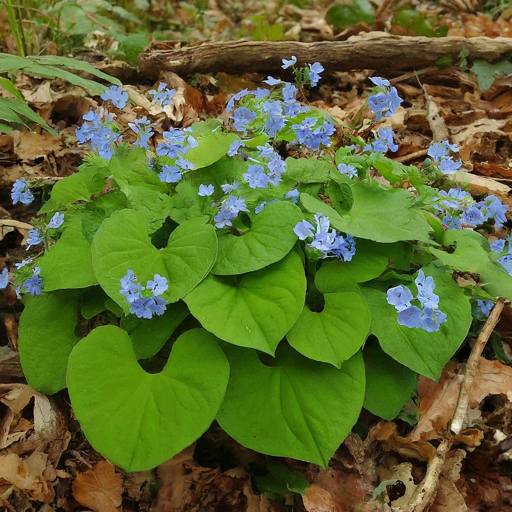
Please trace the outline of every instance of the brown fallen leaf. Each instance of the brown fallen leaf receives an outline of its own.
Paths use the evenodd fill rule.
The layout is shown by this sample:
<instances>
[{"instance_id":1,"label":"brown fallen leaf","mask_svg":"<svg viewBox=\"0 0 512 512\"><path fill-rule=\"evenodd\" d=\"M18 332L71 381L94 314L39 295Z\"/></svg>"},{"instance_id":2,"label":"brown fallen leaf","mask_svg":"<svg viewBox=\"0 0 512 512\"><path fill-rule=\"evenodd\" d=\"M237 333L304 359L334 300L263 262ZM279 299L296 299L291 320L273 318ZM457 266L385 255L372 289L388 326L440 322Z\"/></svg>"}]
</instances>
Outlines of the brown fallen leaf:
<instances>
[{"instance_id":1,"label":"brown fallen leaf","mask_svg":"<svg viewBox=\"0 0 512 512\"><path fill-rule=\"evenodd\" d=\"M313 484L307 489L303 499L304 506L307 512L341 512L340 508L334 501L330 493L321 487Z\"/></svg>"},{"instance_id":2,"label":"brown fallen leaf","mask_svg":"<svg viewBox=\"0 0 512 512\"><path fill-rule=\"evenodd\" d=\"M445 368L438 383L424 377L419 378L418 388L420 401L419 410L421 414L419 422L409 436L412 441L416 441L437 438L445 432L453 415L459 395L461 366L450 362ZM512 402L512 368L497 361L490 361L480 358L469 397L469 407L475 409L486 396L501 394L505 395Z\"/></svg>"},{"instance_id":3,"label":"brown fallen leaf","mask_svg":"<svg viewBox=\"0 0 512 512\"><path fill-rule=\"evenodd\" d=\"M116 473L114 465L107 461L99 461L93 468L78 475L73 483L72 492L75 499L81 504L92 509L95 512L120 512L120 507L122 503L123 485L123 481L120 475Z\"/></svg>"}]
</instances>

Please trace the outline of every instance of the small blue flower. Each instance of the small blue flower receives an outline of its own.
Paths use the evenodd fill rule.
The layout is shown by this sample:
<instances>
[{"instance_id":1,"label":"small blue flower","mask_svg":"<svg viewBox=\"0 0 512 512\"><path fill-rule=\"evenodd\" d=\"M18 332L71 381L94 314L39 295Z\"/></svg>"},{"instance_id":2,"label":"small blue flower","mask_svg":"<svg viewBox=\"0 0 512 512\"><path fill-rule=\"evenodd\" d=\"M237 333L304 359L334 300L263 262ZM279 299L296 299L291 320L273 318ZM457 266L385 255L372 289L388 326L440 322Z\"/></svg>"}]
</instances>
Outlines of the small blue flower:
<instances>
[{"instance_id":1,"label":"small blue flower","mask_svg":"<svg viewBox=\"0 0 512 512\"><path fill-rule=\"evenodd\" d=\"M294 227L294 233L298 236L300 240L305 240L305 239L310 237L314 237L314 226L310 223L305 220L300 222Z\"/></svg>"},{"instance_id":2,"label":"small blue flower","mask_svg":"<svg viewBox=\"0 0 512 512\"><path fill-rule=\"evenodd\" d=\"M496 228L501 228L507 221L505 214L508 210L508 205L504 205L497 197L493 195L489 195L482 201L478 203L481 212L484 217L484 221L494 219Z\"/></svg>"},{"instance_id":3,"label":"small blue flower","mask_svg":"<svg viewBox=\"0 0 512 512\"><path fill-rule=\"evenodd\" d=\"M387 301L390 305L394 305L397 312L400 312L407 309L411 306L410 301L413 300L413 296L411 292L407 287L401 285L389 289L387 292Z\"/></svg>"},{"instance_id":4,"label":"small blue flower","mask_svg":"<svg viewBox=\"0 0 512 512\"><path fill-rule=\"evenodd\" d=\"M56 229L60 227L64 222L64 214L60 214L59 212L56 212L51 219L48 225L48 228L52 229Z\"/></svg>"},{"instance_id":5,"label":"small blue flower","mask_svg":"<svg viewBox=\"0 0 512 512\"><path fill-rule=\"evenodd\" d=\"M236 139L230 146L227 154L232 157L233 157L238 154L240 148L244 146L244 142L240 139Z\"/></svg>"},{"instance_id":6,"label":"small blue flower","mask_svg":"<svg viewBox=\"0 0 512 512\"><path fill-rule=\"evenodd\" d=\"M421 328L428 332L435 332L439 331L440 325L447 321L447 315L439 310L429 307L425 307L422 313L421 318Z\"/></svg>"},{"instance_id":7,"label":"small blue flower","mask_svg":"<svg viewBox=\"0 0 512 512\"><path fill-rule=\"evenodd\" d=\"M176 159L175 164L184 170L192 170L195 168L195 164L189 161L184 159L180 156Z\"/></svg>"},{"instance_id":8,"label":"small blue flower","mask_svg":"<svg viewBox=\"0 0 512 512\"><path fill-rule=\"evenodd\" d=\"M201 184L199 187L199 190L198 195L201 196L211 196L214 192L214 187L212 184L208 185Z\"/></svg>"},{"instance_id":9,"label":"small blue flower","mask_svg":"<svg viewBox=\"0 0 512 512\"><path fill-rule=\"evenodd\" d=\"M224 208L236 216L239 212L243 212L243 211L247 212L249 210L245 204L245 199L230 195L227 200L223 204Z\"/></svg>"},{"instance_id":10,"label":"small blue flower","mask_svg":"<svg viewBox=\"0 0 512 512\"><path fill-rule=\"evenodd\" d=\"M132 302L130 306L130 313L134 314L139 318L151 319L153 314L152 307L154 303L154 299L152 298L139 297Z\"/></svg>"},{"instance_id":11,"label":"small blue flower","mask_svg":"<svg viewBox=\"0 0 512 512\"><path fill-rule=\"evenodd\" d=\"M244 179L249 185L252 189L259 188L267 188L269 181L269 177L265 174L263 166L257 164L253 164L248 167L247 172L242 175Z\"/></svg>"},{"instance_id":12,"label":"small blue flower","mask_svg":"<svg viewBox=\"0 0 512 512\"><path fill-rule=\"evenodd\" d=\"M356 168L353 165L341 163L337 166L339 172L343 175L344 175L350 178L353 178L358 176Z\"/></svg>"},{"instance_id":13,"label":"small blue flower","mask_svg":"<svg viewBox=\"0 0 512 512\"><path fill-rule=\"evenodd\" d=\"M409 328L422 328L422 311L416 306L410 306L399 313L397 320L399 324Z\"/></svg>"},{"instance_id":14,"label":"small blue flower","mask_svg":"<svg viewBox=\"0 0 512 512\"><path fill-rule=\"evenodd\" d=\"M390 86L390 82L386 79L385 79L378 77L369 77L369 80L373 82L377 87L380 87L384 88Z\"/></svg>"},{"instance_id":15,"label":"small blue flower","mask_svg":"<svg viewBox=\"0 0 512 512\"><path fill-rule=\"evenodd\" d=\"M161 172L157 175L162 182L169 183L175 183L181 180L182 176L179 167L175 166L164 165Z\"/></svg>"},{"instance_id":16,"label":"small blue flower","mask_svg":"<svg viewBox=\"0 0 512 512\"><path fill-rule=\"evenodd\" d=\"M283 57L282 61L283 63L282 68L285 69L290 68L288 67L293 66L296 64L297 60L296 56L292 56L290 60L284 59Z\"/></svg>"},{"instance_id":17,"label":"small blue flower","mask_svg":"<svg viewBox=\"0 0 512 512\"><path fill-rule=\"evenodd\" d=\"M297 205L300 194L297 189L294 189L285 194L285 199L290 199L291 202Z\"/></svg>"},{"instance_id":18,"label":"small blue flower","mask_svg":"<svg viewBox=\"0 0 512 512\"><path fill-rule=\"evenodd\" d=\"M489 245L492 251L498 253L498 254L502 253L505 247L505 240L501 239L502 240L497 240Z\"/></svg>"},{"instance_id":19,"label":"small blue flower","mask_svg":"<svg viewBox=\"0 0 512 512\"><path fill-rule=\"evenodd\" d=\"M7 287L9 283L9 279L8 270L7 268L4 268L0 274L0 290L5 290Z\"/></svg>"},{"instance_id":20,"label":"small blue flower","mask_svg":"<svg viewBox=\"0 0 512 512\"><path fill-rule=\"evenodd\" d=\"M28 279L26 279L21 287L32 296L40 295L43 284L43 280L39 277L40 271L40 267L34 267L33 272L33 276Z\"/></svg>"},{"instance_id":21,"label":"small blue flower","mask_svg":"<svg viewBox=\"0 0 512 512\"><path fill-rule=\"evenodd\" d=\"M23 204L30 204L34 199L33 195L29 188L29 184L25 181L24 177L16 180L12 187L11 196L13 204L17 204L19 202Z\"/></svg>"},{"instance_id":22,"label":"small blue flower","mask_svg":"<svg viewBox=\"0 0 512 512\"><path fill-rule=\"evenodd\" d=\"M221 187L224 193L227 194L232 191L236 190L239 186L239 182L237 181L236 181L232 183L234 184L225 184L221 185Z\"/></svg>"},{"instance_id":23,"label":"small blue flower","mask_svg":"<svg viewBox=\"0 0 512 512\"><path fill-rule=\"evenodd\" d=\"M509 274L512 275L512 254L509 254L502 257L497 260L498 263L503 266L504 270Z\"/></svg>"},{"instance_id":24,"label":"small blue flower","mask_svg":"<svg viewBox=\"0 0 512 512\"><path fill-rule=\"evenodd\" d=\"M441 172L445 175L450 175L456 173L462 165L462 161L455 161L450 157L443 157L438 167Z\"/></svg>"},{"instance_id":25,"label":"small blue flower","mask_svg":"<svg viewBox=\"0 0 512 512\"><path fill-rule=\"evenodd\" d=\"M157 274L155 274L153 280L148 280L147 284L146 289L152 292L156 296L162 295L168 288L167 278L161 276Z\"/></svg>"},{"instance_id":26,"label":"small blue flower","mask_svg":"<svg viewBox=\"0 0 512 512\"><path fill-rule=\"evenodd\" d=\"M315 64L308 64L309 68L309 76L310 84L313 88L314 87L318 84L318 82L321 78L319 74L324 71L324 70L323 66L318 62L313 63Z\"/></svg>"},{"instance_id":27,"label":"small blue flower","mask_svg":"<svg viewBox=\"0 0 512 512\"><path fill-rule=\"evenodd\" d=\"M448 229L462 229L462 225L460 219L456 217L452 216L444 216L442 219L442 225Z\"/></svg>"},{"instance_id":28,"label":"small blue flower","mask_svg":"<svg viewBox=\"0 0 512 512\"><path fill-rule=\"evenodd\" d=\"M116 107L120 109L125 107L130 96L125 92L124 93L121 86L112 86L104 92L101 96L104 101L111 100L112 104Z\"/></svg>"},{"instance_id":29,"label":"small blue flower","mask_svg":"<svg viewBox=\"0 0 512 512\"><path fill-rule=\"evenodd\" d=\"M246 107L238 107L234 112L232 118L234 120L233 127L238 131L245 131L247 124L251 122L255 119L257 114Z\"/></svg>"},{"instance_id":30,"label":"small blue flower","mask_svg":"<svg viewBox=\"0 0 512 512\"><path fill-rule=\"evenodd\" d=\"M255 209L255 214L259 214L265 207L267 205L267 201L263 201L263 202L256 206Z\"/></svg>"},{"instance_id":31,"label":"small blue flower","mask_svg":"<svg viewBox=\"0 0 512 512\"><path fill-rule=\"evenodd\" d=\"M151 90L147 93L153 96L152 104L156 104L159 102L162 107L164 107L171 103L173 98L176 93L174 89L171 90L167 89L167 84L161 82L158 87L158 90Z\"/></svg>"},{"instance_id":32,"label":"small blue flower","mask_svg":"<svg viewBox=\"0 0 512 512\"><path fill-rule=\"evenodd\" d=\"M44 238L40 232L36 229L33 229L28 231L28 235L32 238L28 238L27 241L28 244L26 249L28 250L31 246L35 246L43 242Z\"/></svg>"},{"instance_id":33,"label":"small blue flower","mask_svg":"<svg viewBox=\"0 0 512 512\"><path fill-rule=\"evenodd\" d=\"M221 208L218 212L214 217L215 224L218 229L222 228L226 226L232 226L232 224L231 220L237 216L235 215L234 215L229 211L225 208Z\"/></svg>"},{"instance_id":34,"label":"small blue flower","mask_svg":"<svg viewBox=\"0 0 512 512\"><path fill-rule=\"evenodd\" d=\"M20 263L15 263L15 266L17 270L18 270L29 264L33 262L33 260L32 259L28 259L26 260L22 260L22 262Z\"/></svg>"},{"instance_id":35,"label":"small blue flower","mask_svg":"<svg viewBox=\"0 0 512 512\"><path fill-rule=\"evenodd\" d=\"M278 79L276 79L270 76L268 76L266 80L263 80L263 82L268 84L269 85L273 86L282 83L282 81Z\"/></svg>"},{"instance_id":36,"label":"small blue flower","mask_svg":"<svg viewBox=\"0 0 512 512\"><path fill-rule=\"evenodd\" d=\"M495 305L493 301L489 300L483 301L479 299L477 299L477 311L485 316L489 316L490 312L494 306Z\"/></svg>"}]
</instances>

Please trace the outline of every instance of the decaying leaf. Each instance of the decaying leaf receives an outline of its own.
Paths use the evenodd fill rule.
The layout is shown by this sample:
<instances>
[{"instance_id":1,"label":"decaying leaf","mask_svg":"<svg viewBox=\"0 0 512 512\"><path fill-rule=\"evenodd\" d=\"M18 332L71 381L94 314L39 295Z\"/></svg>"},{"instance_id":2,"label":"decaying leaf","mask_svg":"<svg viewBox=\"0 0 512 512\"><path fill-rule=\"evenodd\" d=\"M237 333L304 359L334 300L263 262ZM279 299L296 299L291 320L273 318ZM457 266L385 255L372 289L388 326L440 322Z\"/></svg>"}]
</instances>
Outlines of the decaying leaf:
<instances>
[{"instance_id":1,"label":"decaying leaf","mask_svg":"<svg viewBox=\"0 0 512 512\"><path fill-rule=\"evenodd\" d=\"M120 512L120 507L122 503L123 485L123 481L120 475L115 472L115 467L107 461L101 461L92 468L78 475L73 483L72 489L74 498L83 505L90 508L95 512Z\"/></svg>"}]
</instances>

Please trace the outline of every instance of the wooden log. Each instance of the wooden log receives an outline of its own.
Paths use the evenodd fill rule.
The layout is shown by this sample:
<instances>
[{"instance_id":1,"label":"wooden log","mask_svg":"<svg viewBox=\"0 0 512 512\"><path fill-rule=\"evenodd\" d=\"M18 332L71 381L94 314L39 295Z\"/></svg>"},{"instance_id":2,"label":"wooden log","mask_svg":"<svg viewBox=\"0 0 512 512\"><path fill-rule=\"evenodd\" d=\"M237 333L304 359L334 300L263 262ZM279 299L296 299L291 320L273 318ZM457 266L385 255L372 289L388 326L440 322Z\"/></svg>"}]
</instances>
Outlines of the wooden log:
<instances>
[{"instance_id":1,"label":"wooden log","mask_svg":"<svg viewBox=\"0 0 512 512\"><path fill-rule=\"evenodd\" d=\"M274 73L278 71L284 72L281 67L283 58L297 57L299 65L316 62L321 62L327 72L372 69L383 75L412 70L417 70L431 66L442 56L450 56L456 64L463 46L467 49L469 58L491 61L501 60L512 54L512 38L500 38L477 37L473 38L455 37L427 38L390 35L382 32L371 32L362 36L354 36L345 41L326 41L309 43L290 41L271 42L267 41L243 41L211 42L189 47L167 50L157 50L143 53L139 56L138 62L142 75L150 79L157 79L162 71L171 71L182 76L197 73L206 73L220 71L232 74L240 74L248 72Z\"/></svg>"}]
</instances>

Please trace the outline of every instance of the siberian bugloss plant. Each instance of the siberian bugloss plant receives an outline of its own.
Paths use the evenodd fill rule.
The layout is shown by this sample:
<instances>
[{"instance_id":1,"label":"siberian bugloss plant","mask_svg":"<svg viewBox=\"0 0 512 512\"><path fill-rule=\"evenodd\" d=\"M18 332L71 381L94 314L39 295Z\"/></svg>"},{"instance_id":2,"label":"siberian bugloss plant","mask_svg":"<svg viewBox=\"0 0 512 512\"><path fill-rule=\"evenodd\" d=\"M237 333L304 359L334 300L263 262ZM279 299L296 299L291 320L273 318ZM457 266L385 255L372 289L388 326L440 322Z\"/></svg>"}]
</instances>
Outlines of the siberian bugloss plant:
<instances>
[{"instance_id":1,"label":"siberian bugloss plant","mask_svg":"<svg viewBox=\"0 0 512 512\"><path fill-rule=\"evenodd\" d=\"M506 207L493 195L477 200L457 186L434 188L461 165L452 157L458 148L446 142L433 144L424 167L403 166L384 155L397 149L392 130L376 125L367 141L346 134L328 116L297 101L297 86L268 77L271 88L235 93L227 106L231 121L209 120L184 129L172 128L155 138L151 121L143 117L129 124L137 139L128 145L107 106L86 115L76 137L94 148L77 173L56 183L31 232L29 243L38 255L19 263L13 283L25 302L19 330L20 358L29 384L48 395L67 387L76 416L91 444L107 458L129 471L153 468L194 442L215 421L240 444L263 453L305 460L324 466L354 425L363 407L387 420L396 416L415 388L418 374L437 380L444 365L463 343L474 315L487 315L496 296L512 297L510 242L490 244L482 233L504 226ZM379 119L393 114L401 101L394 86L377 77L369 105ZM296 70L297 85L315 85L323 68L317 63ZM12 190L13 202L30 203L34 185L20 179ZM460 288L453 277L454 271L480 276L480 284ZM174 93L161 84L152 93L154 102L170 103ZM128 97L116 87L103 97L122 109ZM170 354L162 370L154 368L155 355ZM0 285L8 286L8 275L0 274ZM282 67L297 65L294 57Z\"/></svg>"}]
</instances>

